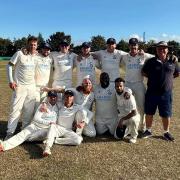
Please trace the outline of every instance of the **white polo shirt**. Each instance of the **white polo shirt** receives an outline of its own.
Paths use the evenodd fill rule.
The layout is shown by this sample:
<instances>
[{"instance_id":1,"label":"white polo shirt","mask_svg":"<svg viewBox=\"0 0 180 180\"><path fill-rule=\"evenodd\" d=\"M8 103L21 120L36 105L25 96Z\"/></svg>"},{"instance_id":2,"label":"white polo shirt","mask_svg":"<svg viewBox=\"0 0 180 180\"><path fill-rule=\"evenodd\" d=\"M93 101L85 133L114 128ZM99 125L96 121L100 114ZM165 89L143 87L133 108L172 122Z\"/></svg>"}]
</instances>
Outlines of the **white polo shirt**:
<instances>
[{"instance_id":1,"label":"white polo shirt","mask_svg":"<svg viewBox=\"0 0 180 180\"><path fill-rule=\"evenodd\" d=\"M143 81L143 77L141 73L141 71L142 67L147 59L154 57L154 56L150 54L144 53L144 55L137 55L134 57L129 54L125 55L123 55L121 60L122 62L125 66L126 71L125 76L125 81L130 82L141 82Z\"/></svg>"},{"instance_id":2,"label":"white polo shirt","mask_svg":"<svg viewBox=\"0 0 180 180\"><path fill-rule=\"evenodd\" d=\"M30 55L32 54L25 55L20 51L19 51L15 53L10 60L10 61L14 66L15 64L14 75L14 80L17 84L26 85L34 85L35 83L35 70L38 57L38 55Z\"/></svg>"},{"instance_id":3,"label":"white polo shirt","mask_svg":"<svg viewBox=\"0 0 180 180\"><path fill-rule=\"evenodd\" d=\"M51 52L50 54L50 58L51 56L53 61L54 67L54 73L53 78L54 82L52 83L56 86L59 86L72 87L72 74L73 68L75 64L75 62L77 55L74 53L69 53L55 52Z\"/></svg>"},{"instance_id":4,"label":"white polo shirt","mask_svg":"<svg viewBox=\"0 0 180 180\"><path fill-rule=\"evenodd\" d=\"M103 121L103 118L107 118L111 119L112 117L114 120L117 115L117 106L116 101L115 90L114 85L109 85L109 87L105 88L105 89L100 86L101 85L97 85L94 92L96 105L96 117L102 117L101 121Z\"/></svg>"},{"instance_id":5,"label":"white polo shirt","mask_svg":"<svg viewBox=\"0 0 180 180\"><path fill-rule=\"evenodd\" d=\"M77 76L77 86L81 85L83 80L85 76L89 75L93 85L97 84L96 83L96 76L95 67L98 66L98 61L94 59L92 55L91 54L88 58L82 57L81 61L77 61L77 58L76 60Z\"/></svg>"},{"instance_id":6,"label":"white polo shirt","mask_svg":"<svg viewBox=\"0 0 180 180\"><path fill-rule=\"evenodd\" d=\"M33 120L33 124L37 125L39 127L44 128L48 128L50 123L51 122L56 123L58 116L58 109L57 105L52 106L50 103L47 103L47 112L42 112L39 110L41 106L42 105L40 105L35 114Z\"/></svg>"},{"instance_id":7,"label":"white polo shirt","mask_svg":"<svg viewBox=\"0 0 180 180\"><path fill-rule=\"evenodd\" d=\"M86 109L91 110L93 102L94 102L94 94L92 91L91 93L87 95L82 92L77 91L75 88L68 88L68 90L72 90L75 96L75 100L74 100L76 104L81 105L83 107L88 108Z\"/></svg>"},{"instance_id":8,"label":"white polo shirt","mask_svg":"<svg viewBox=\"0 0 180 180\"><path fill-rule=\"evenodd\" d=\"M94 54L98 56L98 60L100 61L101 69L102 72L105 72L109 74L110 80L110 81L114 82L115 79L119 77L120 77L120 60L122 55L126 55L127 53L123 51L115 49L113 53L109 53L107 50L102 50L94 52Z\"/></svg>"},{"instance_id":9,"label":"white polo shirt","mask_svg":"<svg viewBox=\"0 0 180 180\"><path fill-rule=\"evenodd\" d=\"M73 104L71 107L67 108L66 106L62 105L61 106L59 111L59 115L58 119L57 124L69 130L72 130L72 125L75 119L75 114L76 116L77 111L81 110L81 106L76 104Z\"/></svg>"},{"instance_id":10,"label":"white polo shirt","mask_svg":"<svg viewBox=\"0 0 180 180\"><path fill-rule=\"evenodd\" d=\"M49 56L45 57L41 55L39 55L37 61L36 71L35 76L36 86L40 87L43 86L47 86L49 81L51 68L52 60Z\"/></svg>"},{"instance_id":11,"label":"white polo shirt","mask_svg":"<svg viewBox=\"0 0 180 180\"><path fill-rule=\"evenodd\" d=\"M136 110L136 104L134 96L131 94L130 93L130 97L129 99L125 99L124 97L124 93L123 93L120 95L119 95L116 93L117 102L118 116L120 118L125 116L129 114L132 110Z\"/></svg>"}]
</instances>

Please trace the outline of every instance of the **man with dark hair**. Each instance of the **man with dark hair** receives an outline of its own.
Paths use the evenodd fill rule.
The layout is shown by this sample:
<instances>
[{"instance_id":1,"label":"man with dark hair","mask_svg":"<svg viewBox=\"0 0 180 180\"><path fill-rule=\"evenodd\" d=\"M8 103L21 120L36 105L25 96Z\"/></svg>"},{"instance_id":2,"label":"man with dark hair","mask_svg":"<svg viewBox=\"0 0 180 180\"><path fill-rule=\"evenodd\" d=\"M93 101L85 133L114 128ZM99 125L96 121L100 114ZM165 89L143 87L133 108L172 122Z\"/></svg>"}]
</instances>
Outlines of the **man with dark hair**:
<instances>
[{"instance_id":1,"label":"man with dark hair","mask_svg":"<svg viewBox=\"0 0 180 180\"><path fill-rule=\"evenodd\" d=\"M159 112L160 117L161 115L164 131L164 138L168 141L173 141L174 137L169 133L170 119L171 121L172 111L172 98L173 78L180 76L179 75L180 71L178 63L177 58L173 56L168 56L168 45L165 41L160 41L156 46L156 50L157 56L148 60L144 65L142 69L142 74L146 77L148 78L147 85L147 91L145 97L145 103L146 125L146 130L143 135L143 138L147 138L151 136L152 136L151 128L152 126L153 117L156 111L156 110L158 106Z\"/></svg>"},{"instance_id":2,"label":"man with dark hair","mask_svg":"<svg viewBox=\"0 0 180 180\"><path fill-rule=\"evenodd\" d=\"M35 71L36 63L38 58L37 47L38 42L36 37L32 36L28 38L27 47L27 54L23 54L22 50L17 52L11 57L10 61L7 66L7 72L9 84L10 87L13 91L11 109L10 118L9 116L7 131L7 135L5 139L7 139L13 135L17 126L18 121L23 109L23 113L22 128L26 127L31 121L32 120L35 103L35 94L36 90L35 77ZM14 68L14 75L13 72L13 66Z\"/></svg>"},{"instance_id":3,"label":"man with dark hair","mask_svg":"<svg viewBox=\"0 0 180 180\"><path fill-rule=\"evenodd\" d=\"M138 129L140 118L140 117L137 110L136 105L135 99L130 90L129 92L129 96L130 96L127 100L124 95L125 91L124 82L125 84L125 82L123 78L117 78L115 81L116 96L117 100L118 119L114 135L116 139L126 138L128 134L129 135L131 136L128 136L130 144L131 143L136 143L136 141L138 133ZM127 88L126 91L127 92L128 92Z\"/></svg>"}]
</instances>

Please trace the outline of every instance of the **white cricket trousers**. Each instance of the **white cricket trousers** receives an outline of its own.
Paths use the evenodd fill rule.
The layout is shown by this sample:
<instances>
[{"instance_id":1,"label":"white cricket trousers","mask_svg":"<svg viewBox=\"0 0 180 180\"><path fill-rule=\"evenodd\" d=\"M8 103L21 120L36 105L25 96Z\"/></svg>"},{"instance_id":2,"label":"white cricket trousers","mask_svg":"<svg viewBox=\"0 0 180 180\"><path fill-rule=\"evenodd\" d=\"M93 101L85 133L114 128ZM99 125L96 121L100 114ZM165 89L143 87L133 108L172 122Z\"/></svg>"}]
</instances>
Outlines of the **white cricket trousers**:
<instances>
[{"instance_id":1,"label":"white cricket trousers","mask_svg":"<svg viewBox=\"0 0 180 180\"><path fill-rule=\"evenodd\" d=\"M41 87L40 86L36 86L36 99L34 113L35 115L35 113L38 108L40 104L44 99L47 95L47 92L43 92L41 91Z\"/></svg>"},{"instance_id":2,"label":"white cricket trousers","mask_svg":"<svg viewBox=\"0 0 180 180\"><path fill-rule=\"evenodd\" d=\"M47 136L48 128L41 128L35 125L36 124L32 124L30 125L29 125L24 129L20 132L7 140L2 142L2 145L4 150L8 150L16 147L21 144L25 141L27 140L32 141L33 141L45 138Z\"/></svg>"},{"instance_id":3,"label":"white cricket trousers","mask_svg":"<svg viewBox=\"0 0 180 180\"><path fill-rule=\"evenodd\" d=\"M46 146L50 147L50 149L55 141L56 144L67 145L80 145L83 139L83 138L74 132L75 131L69 130L59 125L55 124L51 124L47 135L47 140L45 142Z\"/></svg>"},{"instance_id":4,"label":"white cricket trousers","mask_svg":"<svg viewBox=\"0 0 180 180\"><path fill-rule=\"evenodd\" d=\"M89 109L84 109L86 113L86 123L84 128L82 132L83 134L84 135L90 137L95 137L96 135L96 131L93 120L94 113L88 110Z\"/></svg>"},{"instance_id":5,"label":"white cricket trousers","mask_svg":"<svg viewBox=\"0 0 180 180\"><path fill-rule=\"evenodd\" d=\"M140 121L140 115L138 114L136 115L131 118L127 120L125 120L123 121L123 125L126 125L126 128L124 136L125 137L128 135L132 135L130 136L134 139L136 139L138 135L138 129ZM116 129L119 123L119 121L118 122L116 126ZM123 118L119 116L120 117L118 117L120 121L121 118ZM114 137L116 138L116 136L114 133Z\"/></svg>"},{"instance_id":6,"label":"white cricket trousers","mask_svg":"<svg viewBox=\"0 0 180 180\"><path fill-rule=\"evenodd\" d=\"M96 116L96 121L95 125L96 131L98 135L104 134L107 130L108 132L109 130L110 134L114 135L115 127L117 122L117 118L105 118Z\"/></svg>"},{"instance_id":7,"label":"white cricket trousers","mask_svg":"<svg viewBox=\"0 0 180 180\"><path fill-rule=\"evenodd\" d=\"M125 86L130 88L132 90L133 94L135 97L135 98L137 105L140 115L139 131L140 130L145 130L145 121L144 110L145 94L146 90L145 86L143 82L127 82L126 81Z\"/></svg>"},{"instance_id":8,"label":"white cricket trousers","mask_svg":"<svg viewBox=\"0 0 180 180\"><path fill-rule=\"evenodd\" d=\"M11 112L9 117L7 129L7 133L14 133L16 129L18 121L19 121L21 113L23 115L22 120L22 129L24 128L31 123L31 121L33 118L34 109L35 105L35 94L36 90L35 85L18 85L18 86L15 91L13 91L11 106Z\"/></svg>"}]
</instances>

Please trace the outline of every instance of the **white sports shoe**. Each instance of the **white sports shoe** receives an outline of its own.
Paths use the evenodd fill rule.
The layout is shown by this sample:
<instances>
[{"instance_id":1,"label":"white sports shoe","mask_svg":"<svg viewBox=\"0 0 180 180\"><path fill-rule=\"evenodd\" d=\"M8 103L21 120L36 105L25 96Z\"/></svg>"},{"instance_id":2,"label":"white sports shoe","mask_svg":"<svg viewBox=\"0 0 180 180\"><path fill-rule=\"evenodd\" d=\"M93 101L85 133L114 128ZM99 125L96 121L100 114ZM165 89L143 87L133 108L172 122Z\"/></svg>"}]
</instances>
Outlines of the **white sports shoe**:
<instances>
[{"instance_id":1,"label":"white sports shoe","mask_svg":"<svg viewBox=\"0 0 180 180\"><path fill-rule=\"evenodd\" d=\"M49 146L46 146L43 152L43 156L45 157L51 155L51 151Z\"/></svg>"},{"instance_id":2,"label":"white sports shoe","mask_svg":"<svg viewBox=\"0 0 180 180\"><path fill-rule=\"evenodd\" d=\"M132 144L136 143L137 139L135 138L130 138L129 141L129 143L134 143Z\"/></svg>"}]
</instances>

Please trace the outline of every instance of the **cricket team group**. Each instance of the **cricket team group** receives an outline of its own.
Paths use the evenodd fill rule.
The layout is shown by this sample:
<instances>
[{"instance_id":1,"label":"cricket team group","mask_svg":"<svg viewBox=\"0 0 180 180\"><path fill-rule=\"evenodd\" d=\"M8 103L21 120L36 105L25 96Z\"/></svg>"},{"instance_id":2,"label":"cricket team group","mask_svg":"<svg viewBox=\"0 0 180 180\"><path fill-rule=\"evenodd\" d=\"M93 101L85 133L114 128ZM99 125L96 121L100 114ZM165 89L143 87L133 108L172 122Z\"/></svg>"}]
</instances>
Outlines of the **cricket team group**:
<instances>
[{"instance_id":1,"label":"cricket team group","mask_svg":"<svg viewBox=\"0 0 180 180\"><path fill-rule=\"evenodd\" d=\"M161 41L156 44L156 55L151 55L139 49L139 42L137 38L133 38L129 39L129 53L116 49L116 41L113 37L106 40L106 49L93 52L91 52L91 45L88 41L81 44L81 54L74 54L70 49L70 43L64 39L59 42L59 51L51 51L50 44L44 43L38 50L38 37L30 36L27 41L27 47L23 48L15 53L11 58L7 66L7 74L10 88L12 89L12 98L6 136L3 141L0 141L0 153L11 149L21 144L25 141L43 141L44 145L43 156L47 156L51 154L51 149L54 143L62 145L80 145L83 140L83 136L94 137L108 132L116 138L122 140L124 139L130 143L136 143L138 134L143 138L147 138L152 136L152 127L153 117L158 107L160 118L161 116L164 131L163 134L164 139L168 141L174 141L174 138L169 131L170 122L172 114L172 99L173 79L179 76L180 71L177 57L169 53L169 47L166 42ZM21 132L15 133L18 122L21 117L22 121L22 127ZM120 69L121 65L125 70L125 79L120 77ZM98 83L96 79L96 69L101 70ZM147 77L147 88L142 80ZM73 77L73 69L76 68L76 77ZM73 88L73 81L77 85ZM51 78L53 83L48 83Z\"/></svg>"}]
</instances>

